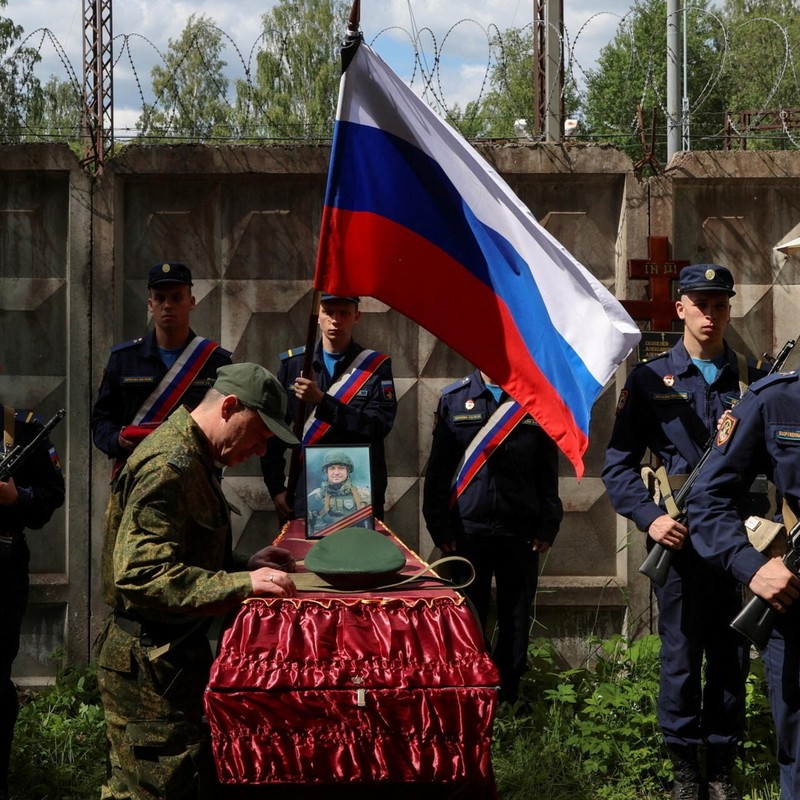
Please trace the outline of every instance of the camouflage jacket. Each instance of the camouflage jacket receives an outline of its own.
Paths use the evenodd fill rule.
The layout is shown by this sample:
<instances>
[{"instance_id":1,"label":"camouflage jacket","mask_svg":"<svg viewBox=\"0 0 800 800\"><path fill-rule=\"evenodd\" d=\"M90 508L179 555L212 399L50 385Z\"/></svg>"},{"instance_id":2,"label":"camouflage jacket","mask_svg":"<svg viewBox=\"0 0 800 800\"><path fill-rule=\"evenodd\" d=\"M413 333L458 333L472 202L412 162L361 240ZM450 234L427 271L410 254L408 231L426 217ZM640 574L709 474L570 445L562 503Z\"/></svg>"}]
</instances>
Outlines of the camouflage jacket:
<instances>
[{"instance_id":1,"label":"camouflage jacket","mask_svg":"<svg viewBox=\"0 0 800 800\"><path fill-rule=\"evenodd\" d=\"M102 569L104 600L116 610L129 614L142 621L181 623L200 616L216 615L235 607L252 593L250 577L246 572L227 572L224 567L230 563L231 533L229 510L220 486L208 441L186 409L182 406L134 451L113 487L105 515L105 534Z\"/></svg>"}]
</instances>

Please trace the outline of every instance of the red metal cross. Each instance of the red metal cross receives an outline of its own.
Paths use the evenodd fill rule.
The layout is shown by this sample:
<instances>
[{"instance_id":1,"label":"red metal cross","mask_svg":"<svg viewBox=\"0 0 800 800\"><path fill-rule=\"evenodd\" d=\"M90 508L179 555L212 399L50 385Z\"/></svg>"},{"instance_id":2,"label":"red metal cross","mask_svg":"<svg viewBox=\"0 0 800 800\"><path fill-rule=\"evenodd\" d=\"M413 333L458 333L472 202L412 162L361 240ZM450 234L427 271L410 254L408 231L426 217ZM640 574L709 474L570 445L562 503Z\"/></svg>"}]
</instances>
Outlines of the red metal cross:
<instances>
[{"instance_id":1,"label":"red metal cross","mask_svg":"<svg viewBox=\"0 0 800 800\"><path fill-rule=\"evenodd\" d=\"M648 259L628 259L628 279L647 279L649 283L648 292L649 300L622 300L622 304L633 318L637 320L650 322L652 331L672 331L672 321L677 318L672 293L672 282L678 279L680 270L691 262L684 260L669 260L669 242L668 237L652 236L648 238Z\"/></svg>"}]
</instances>

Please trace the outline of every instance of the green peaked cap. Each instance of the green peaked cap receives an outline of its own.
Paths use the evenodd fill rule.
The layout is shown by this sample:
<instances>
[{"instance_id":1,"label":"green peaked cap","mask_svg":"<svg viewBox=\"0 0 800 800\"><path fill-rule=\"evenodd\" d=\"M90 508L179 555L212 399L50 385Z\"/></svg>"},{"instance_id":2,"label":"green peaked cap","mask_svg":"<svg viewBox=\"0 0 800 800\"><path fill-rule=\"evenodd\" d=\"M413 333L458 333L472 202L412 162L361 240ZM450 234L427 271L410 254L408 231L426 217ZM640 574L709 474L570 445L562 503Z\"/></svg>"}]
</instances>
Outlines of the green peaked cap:
<instances>
[{"instance_id":1,"label":"green peaked cap","mask_svg":"<svg viewBox=\"0 0 800 800\"><path fill-rule=\"evenodd\" d=\"M305 559L305 566L308 570L326 578L329 582L345 582L351 585L377 585L382 576L398 572L405 565L406 559L400 548L387 537L370 529L360 528L345 528L328 535L313 545Z\"/></svg>"}]
</instances>

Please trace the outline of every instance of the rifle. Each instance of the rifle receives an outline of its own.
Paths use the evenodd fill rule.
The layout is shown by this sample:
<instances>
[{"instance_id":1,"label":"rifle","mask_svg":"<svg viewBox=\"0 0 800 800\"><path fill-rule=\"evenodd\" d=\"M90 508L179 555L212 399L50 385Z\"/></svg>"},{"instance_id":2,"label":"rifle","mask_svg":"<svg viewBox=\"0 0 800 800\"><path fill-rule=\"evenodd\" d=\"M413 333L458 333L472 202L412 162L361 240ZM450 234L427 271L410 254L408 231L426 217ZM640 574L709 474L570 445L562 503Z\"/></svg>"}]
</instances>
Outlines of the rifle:
<instances>
[{"instance_id":1,"label":"rifle","mask_svg":"<svg viewBox=\"0 0 800 800\"><path fill-rule=\"evenodd\" d=\"M675 550L656 542L640 566L638 571L650 579L659 586L664 586L673 555ZM713 449L715 433L713 433L705 445L704 451L700 459L681 488L674 496L674 500L677 513L670 514L675 520L682 523L686 521L685 506L688 495L702 467ZM780 371L796 344L796 339L789 339L771 362L767 375Z\"/></svg>"},{"instance_id":2,"label":"rifle","mask_svg":"<svg viewBox=\"0 0 800 800\"><path fill-rule=\"evenodd\" d=\"M13 477L16 471L39 444L60 421L66 414L66 409L60 409L47 423L43 425L31 441L23 447L17 444L0 459L0 482L6 482Z\"/></svg>"},{"instance_id":3,"label":"rifle","mask_svg":"<svg viewBox=\"0 0 800 800\"><path fill-rule=\"evenodd\" d=\"M751 641L759 650L763 650L767 644L778 612L762 598L756 595L751 598L742 610L731 623L731 627ZM787 551L783 558L783 564L795 575L800 576L800 521L794 525L789 534L789 541Z\"/></svg>"}]
</instances>

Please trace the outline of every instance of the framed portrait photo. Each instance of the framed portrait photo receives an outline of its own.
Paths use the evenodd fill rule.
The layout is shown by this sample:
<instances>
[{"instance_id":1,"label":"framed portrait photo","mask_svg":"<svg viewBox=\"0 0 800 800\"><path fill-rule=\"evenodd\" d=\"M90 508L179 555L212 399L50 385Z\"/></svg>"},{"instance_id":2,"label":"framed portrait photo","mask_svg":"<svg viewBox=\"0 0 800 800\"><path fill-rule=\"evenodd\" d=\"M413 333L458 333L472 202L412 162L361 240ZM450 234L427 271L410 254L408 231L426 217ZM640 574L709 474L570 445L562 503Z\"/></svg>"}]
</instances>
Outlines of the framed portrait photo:
<instances>
[{"instance_id":1,"label":"framed portrait photo","mask_svg":"<svg viewBox=\"0 0 800 800\"><path fill-rule=\"evenodd\" d=\"M304 449L304 471L306 502L306 538L321 538L335 531L350 527L374 528L371 490L370 445L310 445Z\"/></svg>"}]
</instances>

